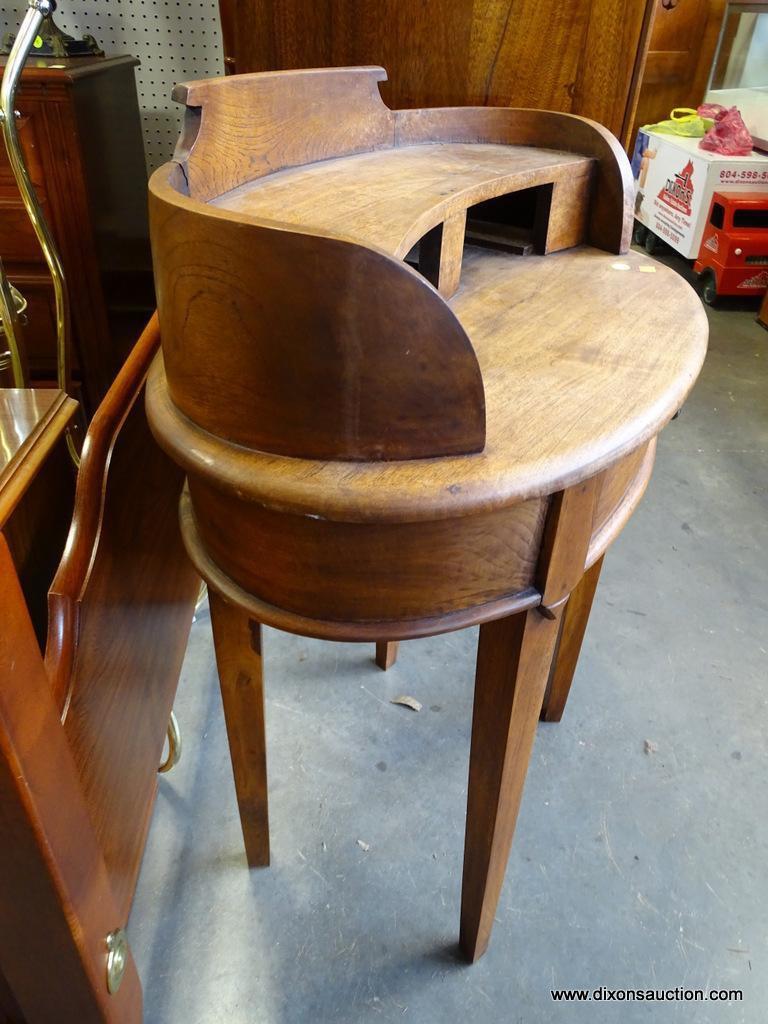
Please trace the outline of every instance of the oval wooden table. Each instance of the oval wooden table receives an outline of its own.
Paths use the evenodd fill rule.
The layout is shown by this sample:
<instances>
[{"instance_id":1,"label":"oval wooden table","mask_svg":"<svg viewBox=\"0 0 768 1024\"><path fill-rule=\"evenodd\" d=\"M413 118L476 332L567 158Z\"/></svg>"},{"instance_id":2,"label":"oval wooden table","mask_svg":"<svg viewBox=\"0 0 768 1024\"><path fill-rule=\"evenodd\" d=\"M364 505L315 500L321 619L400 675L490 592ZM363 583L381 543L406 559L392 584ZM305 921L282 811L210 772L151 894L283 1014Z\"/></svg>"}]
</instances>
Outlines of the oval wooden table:
<instances>
[{"instance_id":1,"label":"oval wooden table","mask_svg":"<svg viewBox=\"0 0 768 1024\"><path fill-rule=\"evenodd\" d=\"M379 665L392 664L398 641L480 624L471 745L460 942L468 959L480 957L488 944L538 719L559 720L574 672L604 554L635 509L651 474L658 433L682 405L702 365L708 327L699 299L678 274L628 249L633 189L626 157L604 128L568 115L492 109L390 112L377 96L378 68L242 76L184 86L176 94L187 106L187 123L174 162L157 171L150 184L152 227L163 349L150 374L147 396L150 424L161 445L188 474L180 513L187 551L209 587L214 639L245 844L250 866L269 863L261 624L328 640L376 641Z\"/></svg>"}]
</instances>

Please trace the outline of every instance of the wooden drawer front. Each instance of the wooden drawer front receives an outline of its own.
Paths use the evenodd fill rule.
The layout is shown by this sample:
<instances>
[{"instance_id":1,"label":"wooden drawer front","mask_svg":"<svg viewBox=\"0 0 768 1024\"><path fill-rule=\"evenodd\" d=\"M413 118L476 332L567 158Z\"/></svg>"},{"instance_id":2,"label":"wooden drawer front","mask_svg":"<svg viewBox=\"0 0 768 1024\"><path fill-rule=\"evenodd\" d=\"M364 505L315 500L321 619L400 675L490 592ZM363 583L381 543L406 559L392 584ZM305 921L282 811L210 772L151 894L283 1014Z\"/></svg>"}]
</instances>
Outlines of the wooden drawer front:
<instances>
[{"instance_id":1,"label":"wooden drawer front","mask_svg":"<svg viewBox=\"0 0 768 1024\"><path fill-rule=\"evenodd\" d=\"M590 566L606 549L619 534L643 495L652 471L656 448L656 437L605 469L598 484L599 488L593 521L593 531L586 565Z\"/></svg>"},{"instance_id":2,"label":"wooden drawer front","mask_svg":"<svg viewBox=\"0 0 768 1024\"><path fill-rule=\"evenodd\" d=\"M44 176L41 149L39 143L37 127L40 117L40 113L34 109L25 113L17 120L17 127L23 154L31 180L38 189L44 185ZM0 193L18 196L18 193L6 150L4 145L0 145Z\"/></svg>"},{"instance_id":3,"label":"wooden drawer front","mask_svg":"<svg viewBox=\"0 0 768 1024\"><path fill-rule=\"evenodd\" d=\"M345 523L277 512L224 494L191 477L189 483L198 533L209 556L229 578L255 597L287 612L328 621L351 623L429 618L480 606L522 592L533 585L547 502L537 498L507 508L454 519L411 523Z\"/></svg>"},{"instance_id":4,"label":"wooden drawer front","mask_svg":"<svg viewBox=\"0 0 768 1024\"><path fill-rule=\"evenodd\" d=\"M648 445L642 446L605 470L600 484L593 523L593 531L597 533L604 528L619 509L628 492L633 486L643 466L647 451Z\"/></svg>"},{"instance_id":5,"label":"wooden drawer front","mask_svg":"<svg viewBox=\"0 0 768 1024\"><path fill-rule=\"evenodd\" d=\"M28 215L20 198L15 197L11 198L0 195L0 254L5 262L12 261L27 263L44 263L44 258ZM50 224L50 216L47 201L41 197L41 205L44 213Z\"/></svg>"}]
</instances>

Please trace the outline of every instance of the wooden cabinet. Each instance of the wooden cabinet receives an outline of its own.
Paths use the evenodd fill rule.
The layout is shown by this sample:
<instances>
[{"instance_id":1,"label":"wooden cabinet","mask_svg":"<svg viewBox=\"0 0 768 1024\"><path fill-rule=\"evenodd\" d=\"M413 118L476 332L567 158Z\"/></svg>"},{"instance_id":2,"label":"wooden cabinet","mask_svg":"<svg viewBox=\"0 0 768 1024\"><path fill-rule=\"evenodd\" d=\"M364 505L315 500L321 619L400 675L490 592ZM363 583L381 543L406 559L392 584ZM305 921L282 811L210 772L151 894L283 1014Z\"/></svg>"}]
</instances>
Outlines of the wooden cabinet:
<instances>
[{"instance_id":1,"label":"wooden cabinet","mask_svg":"<svg viewBox=\"0 0 768 1024\"><path fill-rule=\"evenodd\" d=\"M115 340L114 322L127 308L151 306L151 275L146 212L146 171L134 71L138 61L130 56L70 59L42 58L28 60L17 96L20 138L29 170L60 251L71 294L73 330L73 362L85 407L92 412L124 359L124 354ZM13 178L4 148L0 147L0 252L10 279L29 301L28 324L25 335L33 383L46 383L56 379L54 292L45 263Z\"/></svg>"},{"instance_id":2,"label":"wooden cabinet","mask_svg":"<svg viewBox=\"0 0 768 1024\"><path fill-rule=\"evenodd\" d=\"M624 141L629 135L655 0L432 0L415 4L412 0L390 0L386 3L361 0L220 0L226 66L238 72L353 65L381 65L387 69L389 81L381 85L384 101L394 108L465 105L518 106L575 113L597 120Z\"/></svg>"},{"instance_id":3,"label":"wooden cabinet","mask_svg":"<svg viewBox=\"0 0 768 1024\"><path fill-rule=\"evenodd\" d=\"M656 0L657 8L641 85L632 136L633 142L638 127L667 118L672 108L681 106L696 107L703 101L725 7L725 0L700 0L696 2L673 0Z\"/></svg>"}]
</instances>

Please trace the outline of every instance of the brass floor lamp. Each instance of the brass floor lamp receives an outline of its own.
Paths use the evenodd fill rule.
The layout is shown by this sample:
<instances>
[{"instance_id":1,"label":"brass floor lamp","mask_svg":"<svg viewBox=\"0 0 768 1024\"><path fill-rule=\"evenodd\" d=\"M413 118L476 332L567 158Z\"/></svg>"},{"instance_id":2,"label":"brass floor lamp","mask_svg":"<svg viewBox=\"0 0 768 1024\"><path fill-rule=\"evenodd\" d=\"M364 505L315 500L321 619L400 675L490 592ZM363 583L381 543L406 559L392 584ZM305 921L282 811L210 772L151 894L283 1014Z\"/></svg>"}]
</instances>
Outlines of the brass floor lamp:
<instances>
[{"instance_id":1,"label":"brass floor lamp","mask_svg":"<svg viewBox=\"0 0 768 1024\"><path fill-rule=\"evenodd\" d=\"M29 0L28 8L10 52L0 86L0 125L10 165L26 211L32 224L51 276L55 299L57 348L57 381L59 388L68 393L71 389L70 368L70 315L68 290L60 258L27 168L19 138L16 123L15 97L23 68L44 19L54 10L51 0ZM3 272L0 276L0 311L9 345L11 365L15 387L25 387L28 383L23 352L17 328L17 314L12 302L11 288ZM67 443L69 454L76 468L79 464L79 455L72 433L67 431Z\"/></svg>"},{"instance_id":2,"label":"brass floor lamp","mask_svg":"<svg viewBox=\"0 0 768 1024\"><path fill-rule=\"evenodd\" d=\"M23 341L21 335L21 329L27 304L23 296L8 280L0 259L0 339L5 339L8 348L0 350L0 374L10 369L11 377L14 387L21 388L28 386L28 379Z\"/></svg>"}]
</instances>

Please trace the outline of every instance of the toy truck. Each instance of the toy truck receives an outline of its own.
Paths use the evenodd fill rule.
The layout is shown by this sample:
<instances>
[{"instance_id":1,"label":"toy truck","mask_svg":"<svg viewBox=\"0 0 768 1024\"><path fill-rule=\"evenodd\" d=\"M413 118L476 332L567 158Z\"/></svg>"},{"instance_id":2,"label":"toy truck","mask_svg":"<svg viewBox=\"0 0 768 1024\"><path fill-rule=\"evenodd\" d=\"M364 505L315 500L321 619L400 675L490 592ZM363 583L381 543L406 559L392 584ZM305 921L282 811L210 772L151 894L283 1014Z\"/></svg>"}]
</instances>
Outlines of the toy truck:
<instances>
[{"instance_id":1,"label":"toy truck","mask_svg":"<svg viewBox=\"0 0 768 1024\"><path fill-rule=\"evenodd\" d=\"M754 151L748 156L727 156L700 149L698 138L686 138L660 134L650 130L640 130L632 160L632 167L636 182L635 218L644 242L650 250L664 242L686 259L697 259L713 193L765 193L768 189L768 155Z\"/></svg>"},{"instance_id":2,"label":"toy truck","mask_svg":"<svg viewBox=\"0 0 768 1024\"><path fill-rule=\"evenodd\" d=\"M750 295L759 296L768 290L768 192L717 192L713 193L694 270L702 282L702 298L710 305L720 296Z\"/></svg>"}]
</instances>

